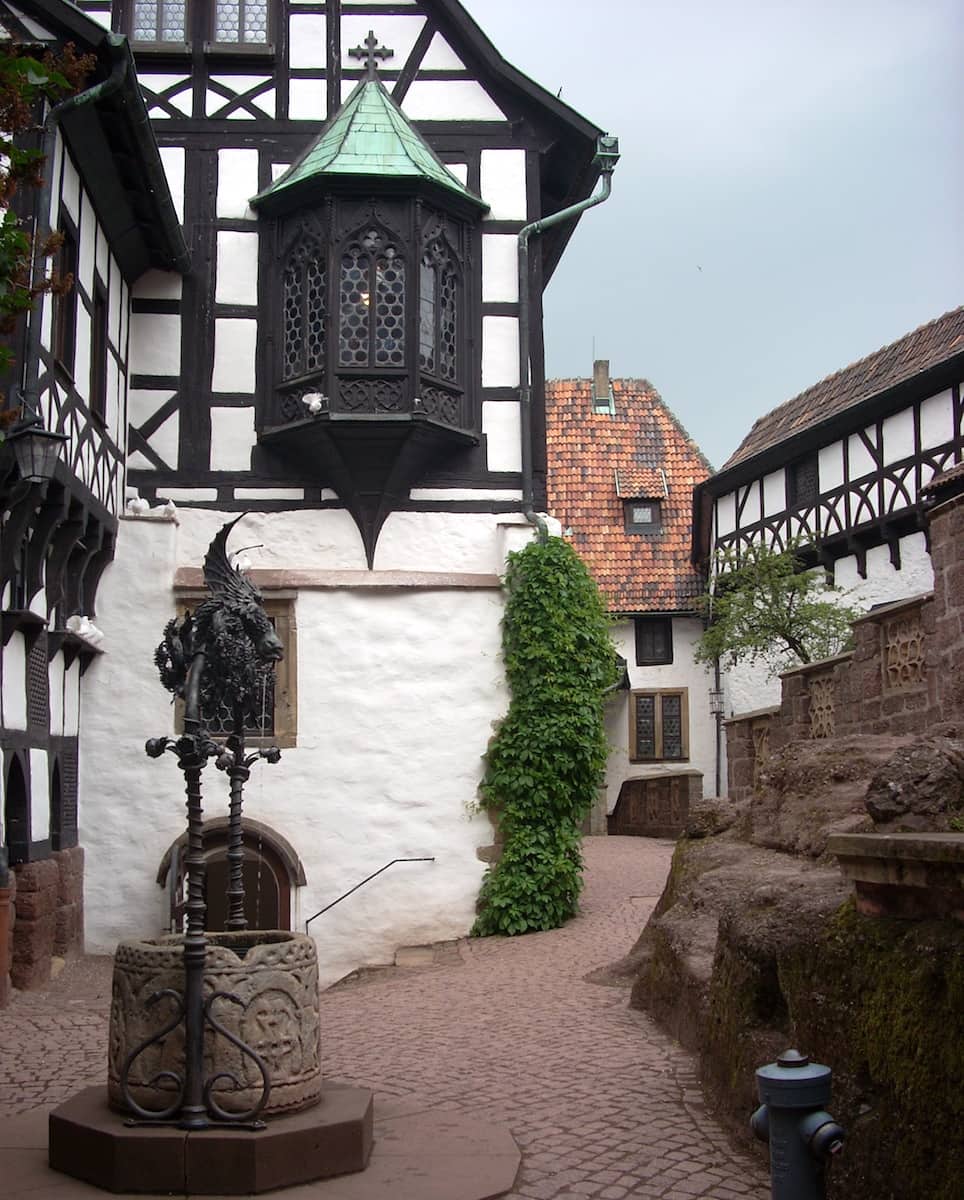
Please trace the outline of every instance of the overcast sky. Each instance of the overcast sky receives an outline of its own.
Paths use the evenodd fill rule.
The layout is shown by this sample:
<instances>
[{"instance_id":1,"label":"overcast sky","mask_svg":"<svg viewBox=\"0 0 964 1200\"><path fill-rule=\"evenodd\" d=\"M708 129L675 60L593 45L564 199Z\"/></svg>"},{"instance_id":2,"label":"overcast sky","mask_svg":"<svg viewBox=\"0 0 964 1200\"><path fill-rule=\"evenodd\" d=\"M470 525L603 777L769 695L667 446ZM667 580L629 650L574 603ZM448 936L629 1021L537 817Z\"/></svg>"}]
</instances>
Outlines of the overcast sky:
<instances>
[{"instance_id":1,"label":"overcast sky","mask_svg":"<svg viewBox=\"0 0 964 1200\"><path fill-rule=\"evenodd\" d=\"M589 376L593 357L610 358L613 375L649 378L716 466L722 465L758 416L825 376L964 302L964 6L963 0L462 0L506 59L621 141L611 200L584 216L546 293L548 376Z\"/></svg>"}]
</instances>

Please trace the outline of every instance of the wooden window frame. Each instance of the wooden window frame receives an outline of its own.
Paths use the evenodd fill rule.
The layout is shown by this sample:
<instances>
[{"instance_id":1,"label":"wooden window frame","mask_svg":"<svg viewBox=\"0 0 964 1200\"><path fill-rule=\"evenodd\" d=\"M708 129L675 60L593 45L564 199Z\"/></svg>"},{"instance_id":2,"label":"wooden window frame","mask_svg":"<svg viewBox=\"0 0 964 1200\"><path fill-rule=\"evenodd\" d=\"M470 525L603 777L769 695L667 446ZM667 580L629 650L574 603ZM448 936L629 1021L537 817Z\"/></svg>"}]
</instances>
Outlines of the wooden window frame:
<instances>
[{"instance_id":1,"label":"wooden window frame","mask_svg":"<svg viewBox=\"0 0 964 1200\"><path fill-rule=\"evenodd\" d=\"M819 463L818 456L815 452L802 456L785 467L787 510L795 510L812 507L819 502ZM801 474L803 470L812 471L813 486L812 493L802 494L801 483Z\"/></svg>"},{"instance_id":2,"label":"wooden window frame","mask_svg":"<svg viewBox=\"0 0 964 1200\"><path fill-rule=\"evenodd\" d=\"M62 221L59 231L63 240L57 255L56 274L62 281L69 275L73 277L73 283L68 291L57 294L54 298L51 349L56 366L73 380L76 355L78 243L76 231L70 222Z\"/></svg>"},{"instance_id":3,"label":"wooden window frame","mask_svg":"<svg viewBox=\"0 0 964 1200\"><path fill-rule=\"evenodd\" d=\"M102 427L106 427L107 403L109 336L109 302L106 290L99 279L95 278L92 296L90 375L88 406L92 419Z\"/></svg>"},{"instance_id":4,"label":"wooden window frame","mask_svg":"<svg viewBox=\"0 0 964 1200\"><path fill-rule=\"evenodd\" d=\"M625 532L630 534L651 535L660 533L662 528L662 515L661 502L657 499L651 499L638 497L634 499L628 499L624 501L624 514ZM634 508L643 505L650 506L653 510L653 518L650 522L644 523L636 521L633 516Z\"/></svg>"},{"instance_id":5,"label":"wooden window frame","mask_svg":"<svg viewBox=\"0 0 964 1200\"><path fill-rule=\"evenodd\" d=\"M196 45L205 57L230 56L260 60L273 60L276 54L277 26L279 6L274 0L268 0L266 40L261 42L215 40L216 17L214 4L207 0L186 0L183 40L136 40L133 35L134 0L121 0L117 6L114 26L117 31L126 33L136 54L157 55L191 55Z\"/></svg>"},{"instance_id":6,"label":"wooden window frame","mask_svg":"<svg viewBox=\"0 0 964 1200\"><path fill-rule=\"evenodd\" d=\"M284 648L284 658L276 664L274 696L274 732L263 737L245 733L246 745L255 749L277 746L282 749L295 747L297 743L297 650L296 593L278 591L265 596L264 605L267 615L273 619L275 630ZM177 589L177 618L182 619L187 611L209 597L208 591L195 589ZM177 700L175 706L175 732L183 732L183 700Z\"/></svg>"},{"instance_id":7,"label":"wooden window frame","mask_svg":"<svg viewBox=\"0 0 964 1200\"><path fill-rule=\"evenodd\" d=\"M629 756L631 762L664 762L677 763L688 762L690 756L688 706L688 688L671 688L659 689L645 688L635 689L630 693L629 718ZM663 696L678 696L680 700L681 744L681 755L667 758L663 753L662 734L662 700ZM638 751L636 739L636 706L638 697L651 697L655 699L654 712L655 727L654 732L655 753L651 755L641 755Z\"/></svg>"},{"instance_id":8,"label":"wooden window frame","mask_svg":"<svg viewBox=\"0 0 964 1200\"><path fill-rule=\"evenodd\" d=\"M673 621L671 617L653 616L637 616L634 621L636 666L671 665L674 660L673 629ZM663 654L656 653L646 654L642 644L642 630L647 629L654 629L658 627L663 630L667 649Z\"/></svg>"}]
</instances>

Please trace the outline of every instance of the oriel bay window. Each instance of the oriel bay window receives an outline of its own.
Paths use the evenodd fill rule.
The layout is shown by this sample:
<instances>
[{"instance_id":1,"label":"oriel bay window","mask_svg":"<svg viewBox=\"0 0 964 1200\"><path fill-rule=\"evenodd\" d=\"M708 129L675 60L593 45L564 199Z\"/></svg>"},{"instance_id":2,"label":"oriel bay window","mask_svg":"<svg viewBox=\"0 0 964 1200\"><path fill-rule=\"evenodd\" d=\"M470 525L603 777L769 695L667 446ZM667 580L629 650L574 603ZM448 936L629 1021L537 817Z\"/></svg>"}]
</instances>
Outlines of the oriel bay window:
<instances>
[{"instance_id":1,"label":"oriel bay window","mask_svg":"<svg viewBox=\"0 0 964 1200\"><path fill-rule=\"evenodd\" d=\"M463 273L466 233L456 222L415 203L407 213L405 205L383 201L377 205L377 214L398 217L398 224L368 219L335 240L325 230L331 224L320 214L300 215L285 228L282 243L279 361L275 370L277 409L266 414L266 425L295 421L320 411L363 413L419 412L461 429L467 422L463 340L465 326ZM346 206L331 202L336 213Z\"/></svg>"},{"instance_id":2,"label":"oriel bay window","mask_svg":"<svg viewBox=\"0 0 964 1200\"><path fill-rule=\"evenodd\" d=\"M262 470L289 478L292 468L334 491L356 520L370 568L381 525L420 479L481 443L479 336L469 336L480 325L479 222L487 206L450 171L400 109L377 77L377 63L393 54L371 35L347 53L366 60L367 75L292 166L251 201L276 249L278 270L262 275L265 307L274 310L273 332L260 340L264 388L257 415Z\"/></svg>"}]
</instances>

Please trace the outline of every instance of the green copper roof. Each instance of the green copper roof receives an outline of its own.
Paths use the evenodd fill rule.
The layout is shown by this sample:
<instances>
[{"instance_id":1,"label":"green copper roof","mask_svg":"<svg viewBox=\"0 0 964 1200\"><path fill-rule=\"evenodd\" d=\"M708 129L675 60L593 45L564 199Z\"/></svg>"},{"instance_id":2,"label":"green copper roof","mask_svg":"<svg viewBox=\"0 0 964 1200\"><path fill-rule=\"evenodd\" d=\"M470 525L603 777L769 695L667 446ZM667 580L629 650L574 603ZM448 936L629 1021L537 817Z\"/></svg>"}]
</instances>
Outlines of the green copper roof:
<instances>
[{"instance_id":1,"label":"green copper roof","mask_svg":"<svg viewBox=\"0 0 964 1200\"><path fill-rule=\"evenodd\" d=\"M488 207L452 174L402 113L376 77L362 81L328 123L314 143L283 175L253 199L252 204L282 194L308 181L329 177L374 177L427 180L469 201L483 210Z\"/></svg>"}]
</instances>

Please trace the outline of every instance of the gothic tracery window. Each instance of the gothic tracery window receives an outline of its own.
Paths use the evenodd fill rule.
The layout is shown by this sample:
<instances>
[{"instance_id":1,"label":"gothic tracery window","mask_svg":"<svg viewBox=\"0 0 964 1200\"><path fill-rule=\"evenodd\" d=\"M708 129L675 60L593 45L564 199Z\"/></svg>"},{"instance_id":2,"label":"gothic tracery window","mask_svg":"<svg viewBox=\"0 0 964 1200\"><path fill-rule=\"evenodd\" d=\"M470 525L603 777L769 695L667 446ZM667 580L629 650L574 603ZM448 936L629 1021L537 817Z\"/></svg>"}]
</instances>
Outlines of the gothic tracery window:
<instances>
[{"instance_id":1,"label":"gothic tracery window","mask_svg":"<svg viewBox=\"0 0 964 1200\"><path fill-rule=\"evenodd\" d=\"M381 230L371 227L348 243L341 258L339 298L339 362L340 366L405 367L405 341L406 263L399 249Z\"/></svg>"},{"instance_id":2,"label":"gothic tracery window","mask_svg":"<svg viewBox=\"0 0 964 1200\"><path fill-rule=\"evenodd\" d=\"M283 340L283 375L286 380L323 371L325 363L326 287L326 272L324 248L314 237L296 243L285 264L283 290L284 333Z\"/></svg>"},{"instance_id":3,"label":"gothic tracery window","mask_svg":"<svg viewBox=\"0 0 964 1200\"><path fill-rule=\"evenodd\" d=\"M419 322L419 364L422 370L449 382L456 382L458 375L458 295L459 281L452 256L444 240L436 236L423 251L420 267Z\"/></svg>"}]
</instances>

